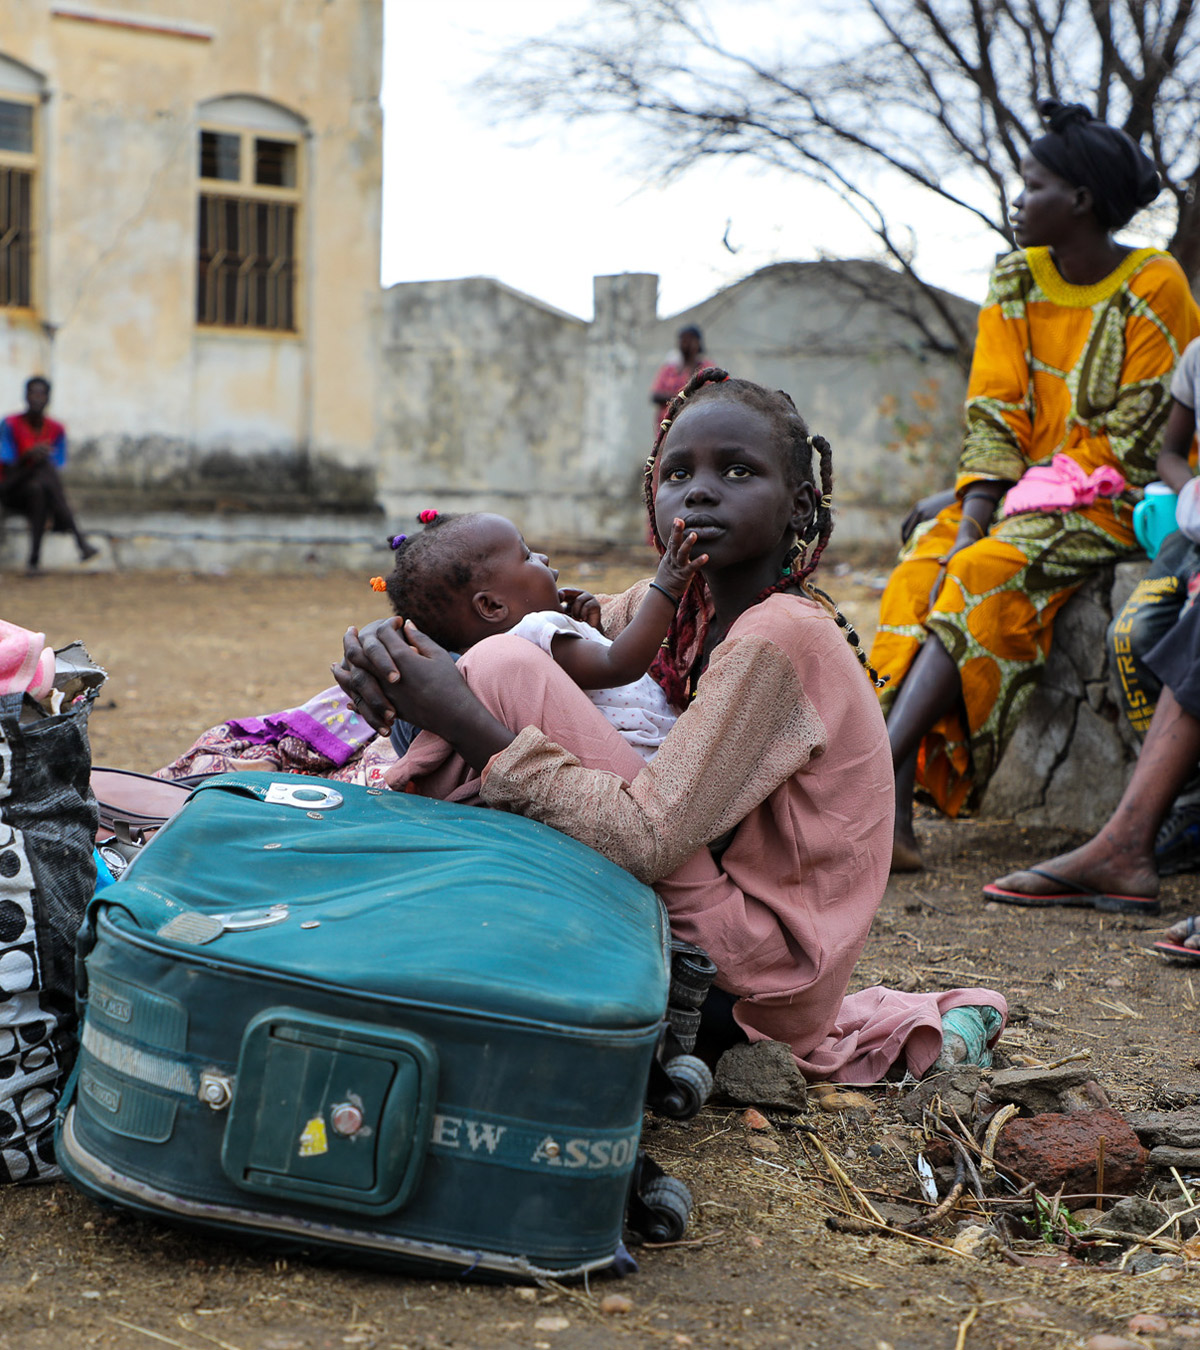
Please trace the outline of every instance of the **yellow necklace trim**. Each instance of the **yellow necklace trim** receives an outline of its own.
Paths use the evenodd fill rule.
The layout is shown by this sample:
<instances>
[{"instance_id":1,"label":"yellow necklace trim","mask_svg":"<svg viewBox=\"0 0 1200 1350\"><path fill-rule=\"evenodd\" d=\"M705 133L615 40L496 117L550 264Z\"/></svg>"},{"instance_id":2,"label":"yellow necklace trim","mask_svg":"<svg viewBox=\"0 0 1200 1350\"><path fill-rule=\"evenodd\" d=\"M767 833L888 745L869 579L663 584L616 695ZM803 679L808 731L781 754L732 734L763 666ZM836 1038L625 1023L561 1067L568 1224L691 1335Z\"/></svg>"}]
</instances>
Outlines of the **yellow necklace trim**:
<instances>
[{"instance_id":1,"label":"yellow necklace trim","mask_svg":"<svg viewBox=\"0 0 1200 1350\"><path fill-rule=\"evenodd\" d=\"M1067 282L1055 267L1049 247L1039 246L1025 249L1025 256L1034 280L1050 301L1065 307L1089 308L1109 298L1150 258L1161 255L1161 250L1150 247L1136 249L1130 252L1116 269L1100 281L1087 285L1078 285Z\"/></svg>"}]
</instances>

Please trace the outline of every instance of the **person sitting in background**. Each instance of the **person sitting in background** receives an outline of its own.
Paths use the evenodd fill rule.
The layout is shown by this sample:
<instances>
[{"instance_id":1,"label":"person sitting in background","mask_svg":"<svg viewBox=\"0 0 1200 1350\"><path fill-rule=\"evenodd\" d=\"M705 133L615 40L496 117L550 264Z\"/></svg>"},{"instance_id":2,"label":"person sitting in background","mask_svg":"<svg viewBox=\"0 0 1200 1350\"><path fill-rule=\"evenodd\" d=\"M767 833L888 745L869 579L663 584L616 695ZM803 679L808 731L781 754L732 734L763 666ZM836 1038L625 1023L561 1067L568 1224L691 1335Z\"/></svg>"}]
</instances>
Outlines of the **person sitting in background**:
<instances>
[{"instance_id":1,"label":"person sitting in background","mask_svg":"<svg viewBox=\"0 0 1200 1350\"><path fill-rule=\"evenodd\" d=\"M702 332L696 325L686 325L679 330L677 337L680 356L680 362L668 361L659 368L649 397L655 408L655 431L666 407L683 389L694 374L699 370L711 368L714 364L703 355L704 349Z\"/></svg>"},{"instance_id":2,"label":"person sitting in background","mask_svg":"<svg viewBox=\"0 0 1200 1350\"><path fill-rule=\"evenodd\" d=\"M1162 447L1156 463L1159 479L1178 495L1176 510L1177 529L1163 541L1148 570L1110 626L1108 636L1110 656L1120 684L1126 717L1139 738L1147 734L1161 691L1162 683L1146 663L1146 655L1170 631L1200 584L1200 478L1193 477L1189 459L1196 431L1196 410L1200 396L1200 343L1197 339L1186 348L1171 380L1171 400ZM1161 826L1155 846L1156 867L1159 877L1200 869L1200 772L1193 773Z\"/></svg>"},{"instance_id":3,"label":"person sitting in background","mask_svg":"<svg viewBox=\"0 0 1200 1350\"><path fill-rule=\"evenodd\" d=\"M1160 184L1153 164L1126 132L1093 118L1086 108L1046 99L1039 107L1048 128L1021 159L1023 190L1014 203L1017 251L997 262L980 319L967 402L967 427L953 502L914 530L885 589L871 661L890 682L882 693L897 785L892 870L919 870L923 865L913 828L913 794L919 784L950 817L977 798L1008 743L1047 658L1056 613L1088 576L1137 552L1131 514L1141 487L1152 479L1168 410L1171 374L1185 346L1200 334L1200 314L1178 262L1158 249L1123 246L1112 236L1157 195Z\"/></svg>"},{"instance_id":4,"label":"person sitting in background","mask_svg":"<svg viewBox=\"0 0 1200 1350\"><path fill-rule=\"evenodd\" d=\"M35 375L25 383L26 411L6 417L0 424L0 507L24 515L29 524L30 544L26 575L39 576L42 540L46 529L73 534L82 561L87 561L99 551L82 534L71 511L59 473L67 459L65 427L44 414L52 391L49 380Z\"/></svg>"}]
</instances>

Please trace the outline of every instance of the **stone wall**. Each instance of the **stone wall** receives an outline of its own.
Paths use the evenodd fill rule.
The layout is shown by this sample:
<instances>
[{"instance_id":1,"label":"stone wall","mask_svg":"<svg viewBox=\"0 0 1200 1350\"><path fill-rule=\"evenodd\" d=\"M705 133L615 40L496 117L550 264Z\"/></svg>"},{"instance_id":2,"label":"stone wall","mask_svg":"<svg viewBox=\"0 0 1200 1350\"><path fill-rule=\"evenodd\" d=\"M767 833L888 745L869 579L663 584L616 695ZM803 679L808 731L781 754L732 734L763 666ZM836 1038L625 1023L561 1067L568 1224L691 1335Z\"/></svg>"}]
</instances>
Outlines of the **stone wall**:
<instances>
[{"instance_id":1,"label":"stone wall","mask_svg":"<svg viewBox=\"0 0 1200 1350\"><path fill-rule=\"evenodd\" d=\"M543 543L636 541L645 536L639 476L656 427L649 391L658 367L673 354L677 330L687 322L703 327L708 356L734 373L789 392L809 421L834 447L839 540L892 543L898 521L914 499L951 481L960 439L964 377L949 356L917 341L914 328L895 314L891 292L905 280L872 263L791 263L765 268L679 315L657 316L657 276L628 274L595 278L595 317L590 324L489 279L402 283L384 292L379 447L379 498L388 519L402 522L426 504L503 511ZM975 307L956 297L948 297L969 327Z\"/></svg>"},{"instance_id":2,"label":"stone wall","mask_svg":"<svg viewBox=\"0 0 1200 1350\"><path fill-rule=\"evenodd\" d=\"M1121 698L1106 641L1106 629L1147 569L1146 561L1122 563L1087 582L1057 615L1052 648L1040 682L985 793L980 814L1009 819L1020 825L1058 826L1094 832L1104 824L1113 811L1130 776L1139 746L1121 711Z\"/></svg>"}]
</instances>

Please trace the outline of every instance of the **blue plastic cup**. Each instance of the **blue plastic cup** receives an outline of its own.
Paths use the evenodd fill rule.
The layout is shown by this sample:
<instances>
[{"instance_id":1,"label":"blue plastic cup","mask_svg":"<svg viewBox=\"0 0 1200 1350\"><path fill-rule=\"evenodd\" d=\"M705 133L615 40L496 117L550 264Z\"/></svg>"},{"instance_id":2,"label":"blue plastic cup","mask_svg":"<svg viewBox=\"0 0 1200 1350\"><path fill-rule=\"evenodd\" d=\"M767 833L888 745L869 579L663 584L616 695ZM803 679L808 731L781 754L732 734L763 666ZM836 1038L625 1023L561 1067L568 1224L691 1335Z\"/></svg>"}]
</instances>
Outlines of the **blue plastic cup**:
<instances>
[{"instance_id":1,"label":"blue plastic cup","mask_svg":"<svg viewBox=\"0 0 1200 1350\"><path fill-rule=\"evenodd\" d=\"M1177 494L1163 482L1153 482L1145 486L1143 500L1134 507L1133 524L1135 535L1147 555L1153 558L1168 535L1175 531Z\"/></svg>"}]
</instances>

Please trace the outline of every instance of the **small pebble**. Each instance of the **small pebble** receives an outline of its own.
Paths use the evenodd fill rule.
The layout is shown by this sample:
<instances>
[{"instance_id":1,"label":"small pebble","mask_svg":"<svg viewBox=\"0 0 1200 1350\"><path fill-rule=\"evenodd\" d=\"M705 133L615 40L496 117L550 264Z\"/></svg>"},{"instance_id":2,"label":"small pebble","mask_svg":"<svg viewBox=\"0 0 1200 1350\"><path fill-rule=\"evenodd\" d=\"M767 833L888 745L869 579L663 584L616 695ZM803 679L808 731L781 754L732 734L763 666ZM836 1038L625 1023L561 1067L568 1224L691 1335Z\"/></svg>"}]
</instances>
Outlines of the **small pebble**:
<instances>
[{"instance_id":1,"label":"small pebble","mask_svg":"<svg viewBox=\"0 0 1200 1350\"><path fill-rule=\"evenodd\" d=\"M600 1312L605 1315L627 1315L633 1310L633 1302L629 1297L619 1294L609 1294L602 1299L599 1305Z\"/></svg>"},{"instance_id":2,"label":"small pebble","mask_svg":"<svg viewBox=\"0 0 1200 1350\"><path fill-rule=\"evenodd\" d=\"M515 1289L514 1293L516 1298L521 1301L531 1303L536 1302L538 1297L538 1293L537 1289L530 1287L523 1287Z\"/></svg>"},{"instance_id":3,"label":"small pebble","mask_svg":"<svg viewBox=\"0 0 1200 1350\"><path fill-rule=\"evenodd\" d=\"M1192 1324L1180 1324L1173 1327L1173 1333L1177 1338L1184 1339L1200 1339L1200 1325Z\"/></svg>"},{"instance_id":4,"label":"small pebble","mask_svg":"<svg viewBox=\"0 0 1200 1350\"><path fill-rule=\"evenodd\" d=\"M776 1140L768 1138L762 1138L753 1140L750 1146L754 1152L761 1154L772 1155L781 1153L781 1146Z\"/></svg>"},{"instance_id":5,"label":"small pebble","mask_svg":"<svg viewBox=\"0 0 1200 1350\"><path fill-rule=\"evenodd\" d=\"M881 1144L873 1143L868 1148L867 1153L873 1158L881 1157L883 1153L883 1148Z\"/></svg>"},{"instance_id":6,"label":"small pebble","mask_svg":"<svg viewBox=\"0 0 1200 1350\"><path fill-rule=\"evenodd\" d=\"M568 1329L570 1325L569 1319L562 1316L543 1316L535 1320L534 1329L538 1331L545 1331L556 1332Z\"/></svg>"},{"instance_id":7,"label":"small pebble","mask_svg":"<svg viewBox=\"0 0 1200 1350\"><path fill-rule=\"evenodd\" d=\"M873 1115L875 1107L871 1100L861 1093L848 1091L835 1091L819 1097L819 1105L822 1110L831 1113L846 1114Z\"/></svg>"},{"instance_id":8,"label":"small pebble","mask_svg":"<svg viewBox=\"0 0 1200 1350\"><path fill-rule=\"evenodd\" d=\"M752 1106L742 1113L741 1121L746 1128L758 1131L765 1131L773 1128L765 1116Z\"/></svg>"},{"instance_id":9,"label":"small pebble","mask_svg":"<svg viewBox=\"0 0 1200 1350\"><path fill-rule=\"evenodd\" d=\"M1126 1337L1106 1334L1098 1334L1085 1342L1084 1350L1145 1350L1144 1342L1132 1340Z\"/></svg>"},{"instance_id":10,"label":"small pebble","mask_svg":"<svg viewBox=\"0 0 1200 1350\"><path fill-rule=\"evenodd\" d=\"M994 913L1000 913L1002 907L997 902L991 901L984 905L985 912Z\"/></svg>"},{"instance_id":11,"label":"small pebble","mask_svg":"<svg viewBox=\"0 0 1200 1350\"><path fill-rule=\"evenodd\" d=\"M1170 1323L1168 1319L1160 1315L1150 1314L1139 1314L1131 1317L1126 1327L1132 1334L1144 1334L1158 1332L1167 1332L1170 1328Z\"/></svg>"},{"instance_id":12,"label":"small pebble","mask_svg":"<svg viewBox=\"0 0 1200 1350\"><path fill-rule=\"evenodd\" d=\"M1010 1315L1022 1320L1045 1320L1048 1314L1027 1302L1021 1302L1014 1305L1009 1309Z\"/></svg>"},{"instance_id":13,"label":"small pebble","mask_svg":"<svg viewBox=\"0 0 1200 1350\"><path fill-rule=\"evenodd\" d=\"M1114 976L1104 980L1104 987L1111 989L1122 989L1127 987L1127 982L1122 978L1118 976Z\"/></svg>"}]
</instances>

